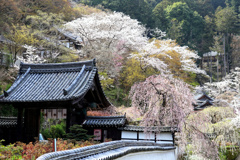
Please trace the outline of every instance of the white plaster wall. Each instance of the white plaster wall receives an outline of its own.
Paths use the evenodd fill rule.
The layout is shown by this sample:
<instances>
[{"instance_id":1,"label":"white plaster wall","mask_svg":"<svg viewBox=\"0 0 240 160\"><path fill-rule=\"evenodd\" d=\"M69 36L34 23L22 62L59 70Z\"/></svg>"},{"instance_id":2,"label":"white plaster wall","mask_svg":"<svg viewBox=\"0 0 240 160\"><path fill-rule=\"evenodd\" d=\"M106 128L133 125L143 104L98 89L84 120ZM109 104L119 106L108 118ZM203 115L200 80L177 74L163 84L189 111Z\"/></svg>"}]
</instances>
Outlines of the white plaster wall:
<instances>
[{"instance_id":1,"label":"white plaster wall","mask_svg":"<svg viewBox=\"0 0 240 160\"><path fill-rule=\"evenodd\" d=\"M61 119L62 117L62 112L59 112L57 108L57 119Z\"/></svg>"},{"instance_id":2,"label":"white plaster wall","mask_svg":"<svg viewBox=\"0 0 240 160\"><path fill-rule=\"evenodd\" d=\"M154 140L155 138L155 134L153 133L149 133L145 134L144 132L139 132L139 139L147 139L145 140L149 139Z\"/></svg>"},{"instance_id":3,"label":"white plaster wall","mask_svg":"<svg viewBox=\"0 0 240 160\"><path fill-rule=\"evenodd\" d=\"M137 139L137 132L126 131L122 131L121 137L122 139L126 138Z\"/></svg>"},{"instance_id":4,"label":"white plaster wall","mask_svg":"<svg viewBox=\"0 0 240 160\"><path fill-rule=\"evenodd\" d=\"M156 135L157 140L171 140L171 142L165 141L157 141L157 143L161 144L162 143L166 143L173 144L173 143L172 139L173 141L172 133L160 133Z\"/></svg>"},{"instance_id":5,"label":"white plaster wall","mask_svg":"<svg viewBox=\"0 0 240 160\"><path fill-rule=\"evenodd\" d=\"M117 160L176 160L175 154L175 150L170 150L166 151L156 151L144 152L140 152L132 153L116 159Z\"/></svg>"},{"instance_id":6,"label":"white plaster wall","mask_svg":"<svg viewBox=\"0 0 240 160\"><path fill-rule=\"evenodd\" d=\"M157 138L156 136L157 140L173 140L172 133L161 133L157 134Z\"/></svg>"}]
</instances>

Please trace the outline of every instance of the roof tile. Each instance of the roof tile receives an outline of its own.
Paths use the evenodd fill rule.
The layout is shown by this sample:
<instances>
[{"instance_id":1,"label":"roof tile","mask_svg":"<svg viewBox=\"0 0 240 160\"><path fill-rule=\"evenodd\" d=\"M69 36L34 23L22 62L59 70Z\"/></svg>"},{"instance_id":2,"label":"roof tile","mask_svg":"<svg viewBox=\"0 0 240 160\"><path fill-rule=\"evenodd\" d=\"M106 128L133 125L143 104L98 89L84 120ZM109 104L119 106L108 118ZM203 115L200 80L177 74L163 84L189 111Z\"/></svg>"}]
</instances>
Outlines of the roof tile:
<instances>
[{"instance_id":1,"label":"roof tile","mask_svg":"<svg viewBox=\"0 0 240 160\"><path fill-rule=\"evenodd\" d=\"M54 101L58 101L73 100L77 98L83 97L92 86L94 78L97 74L97 70L94 59L89 61L81 62L62 63L58 64L22 64L19 72L19 76L10 89L6 93L8 94L0 96L0 102L37 102ZM64 89L67 89L67 93L68 94L64 95Z\"/></svg>"}]
</instances>

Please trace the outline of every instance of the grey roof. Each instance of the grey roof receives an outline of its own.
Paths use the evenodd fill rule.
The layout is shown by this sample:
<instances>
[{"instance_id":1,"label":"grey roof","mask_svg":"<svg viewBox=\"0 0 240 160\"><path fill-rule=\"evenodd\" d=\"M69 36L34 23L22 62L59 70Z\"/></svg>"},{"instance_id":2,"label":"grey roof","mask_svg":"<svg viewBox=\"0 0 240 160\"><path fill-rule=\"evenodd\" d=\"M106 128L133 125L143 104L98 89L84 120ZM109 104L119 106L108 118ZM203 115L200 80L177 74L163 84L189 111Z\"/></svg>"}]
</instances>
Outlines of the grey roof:
<instances>
[{"instance_id":1,"label":"grey roof","mask_svg":"<svg viewBox=\"0 0 240 160\"><path fill-rule=\"evenodd\" d=\"M88 116L84 122L83 121L83 126L90 127L120 127L125 125L126 121L126 117L124 116Z\"/></svg>"},{"instance_id":2,"label":"grey roof","mask_svg":"<svg viewBox=\"0 0 240 160\"><path fill-rule=\"evenodd\" d=\"M166 132L177 131L177 128L168 127L158 126L160 127L155 126L147 128L146 128L143 126L127 125L121 128L119 128L120 130L129 131L140 131L142 132L146 130L148 131L155 132Z\"/></svg>"},{"instance_id":3,"label":"grey roof","mask_svg":"<svg viewBox=\"0 0 240 160\"><path fill-rule=\"evenodd\" d=\"M0 127L13 127L17 126L17 117L0 117Z\"/></svg>"},{"instance_id":4,"label":"grey roof","mask_svg":"<svg viewBox=\"0 0 240 160\"><path fill-rule=\"evenodd\" d=\"M203 93L197 93L199 94L195 94L194 97L195 100L200 100L201 102L201 99L205 97L206 98L210 100L211 101L213 101L213 99L207 95Z\"/></svg>"},{"instance_id":5,"label":"grey roof","mask_svg":"<svg viewBox=\"0 0 240 160\"><path fill-rule=\"evenodd\" d=\"M81 100L92 87L97 86L100 96L104 101L106 105L110 105L103 92L101 86L98 76L97 71L95 64L95 60L88 60L90 61L76 62L65 63L45 64L21 64L18 77L11 87L6 91L4 91L4 95L0 95L0 102L8 103L19 102L44 102L67 101L77 101L76 103Z\"/></svg>"},{"instance_id":6,"label":"grey roof","mask_svg":"<svg viewBox=\"0 0 240 160\"><path fill-rule=\"evenodd\" d=\"M72 40L82 42L82 39L81 38L77 36L72 34L72 33L65 30L59 29L61 28L56 28L57 30L65 36Z\"/></svg>"},{"instance_id":7,"label":"grey roof","mask_svg":"<svg viewBox=\"0 0 240 160\"><path fill-rule=\"evenodd\" d=\"M212 52L205 53L204 52L203 57L210 57L219 55L221 54L216 52L210 51Z\"/></svg>"},{"instance_id":8,"label":"grey roof","mask_svg":"<svg viewBox=\"0 0 240 160\"><path fill-rule=\"evenodd\" d=\"M203 101L198 101L198 102L194 108L194 110L201 110L205 108L207 106L213 105L213 101L207 100Z\"/></svg>"},{"instance_id":9,"label":"grey roof","mask_svg":"<svg viewBox=\"0 0 240 160\"><path fill-rule=\"evenodd\" d=\"M48 153L45 154L40 156L37 160L61 160L66 159L83 160L107 160L118 159L123 156L132 153L147 151L172 151L177 148L175 147L171 144L167 143L163 143L161 144L153 142L145 141L126 141L128 140L122 141L114 141L102 143L100 144L83 147L78 148L69 150L60 151Z\"/></svg>"}]
</instances>

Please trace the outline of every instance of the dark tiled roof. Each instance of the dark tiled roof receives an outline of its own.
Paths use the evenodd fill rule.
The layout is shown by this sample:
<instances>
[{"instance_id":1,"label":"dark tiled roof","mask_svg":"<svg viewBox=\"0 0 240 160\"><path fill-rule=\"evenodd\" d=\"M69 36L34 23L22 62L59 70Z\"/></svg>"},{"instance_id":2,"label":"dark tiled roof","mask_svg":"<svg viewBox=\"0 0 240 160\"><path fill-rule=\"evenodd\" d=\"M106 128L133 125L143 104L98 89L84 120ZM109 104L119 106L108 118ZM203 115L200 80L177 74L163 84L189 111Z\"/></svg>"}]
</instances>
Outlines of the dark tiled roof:
<instances>
[{"instance_id":1,"label":"dark tiled roof","mask_svg":"<svg viewBox=\"0 0 240 160\"><path fill-rule=\"evenodd\" d=\"M45 154L40 156L37 160L61 160L65 159L84 160L109 160L118 159L128 154L139 152L159 151L163 151L165 152L169 150L172 151L177 148L172 145L173 144L165 143L158 143L146 141L130 141L126 140L122 141L114 141L102 143L100 144L83 147L78 148L69 150L59 151ZM149 159L151 159L150 156Z\"/></svg>"},{"instance_id":2,"label":"dark tiled roof","mask_svg":"<svg viewBox=\"0 0 240 160\"><path fill-rule=\"evenodd\" d=\"M195 107L194 106L194 110L201 110L205 108L207 106L213 105L212 101L208 100L204 100L206 101L198 101Z\"/></svg>"},{"instance_id":3,"label":"dark tiled roof","mask_svg":"<svg viewBox=\"0 0 240 160\"><path fill-rule=\"evenodd\" d=\"M17 126L17 117L0 117L0 127L13 127Z\"/></svg>"},{"instance_id":4,"label":"dark tiled roof","mask_svg":"<svg viewBox=\"0 0 240 160\"><path fill-rule=\"evenodd\" d=\"M170 132L174 130L175 131L177 131L177 128L165 127L159 127L155 126L155 127L146 128L147 131L156 132ZM125 126L121 128L119 128L120 130L129 131L143 131L141 132L145 131L145 127L143 126L125 125L127 126Z\"/></svg>"},{"instance_id":5,"label":"dark tiled roof","mask_svg":"<svg viewBox=\"0 0 240 160\"><path fill-rule=\"evenodd\" d=\"M81 38L75 35L74 35L70 32L63 30L59 28L56 28L57 30L65 36L72 40L77 41L77 40L82 42Z\"/></svg>"},{"instance_id":6,"label":"dark tiled roof","mask_svg":"<svg viewBox=\"0 0 240 160\"><path fill-rule=\"evenodd\" d=\"M90 117L91 116L87 117L85 121L83 122L83 126L88 127L97 127L95 126L100 127L120 127L125 125L126 121L126 117L124 116L102 116L104 117L96 116L92 116Z\"/></svg>"},{"instance_id":7,"label":"dark tiled roof","mask_svg":"<svg viewBox=\"0 0 240 160\"><path fill-rule=\"evenodd\" d=\"M195 100L200 101L204 101L202 99L206 100L204 99L210 99L208 100L213 101L213 99L207 95L203 93L199 93L201 94L196 94L194 97Z\"/></svg>"},{"instance_id":8,"label":"dark tiled roof","mask_svg":"<svg viewBox=\"0 0 240 160\"><path fill-rule=\"evenodd\" d=\"M88 90L94 86L94 82L97 83L98 89L101 93L100 92L102 98L106 102L108 102L105 97L100 84L95 64L95 60L88 60L90 61L78 62L65 63L45 64L21 64L18 78L9 89L9 90L4 92L4 95L0 96L0 102L37 102L50 102L59 101L78 100L84 97Z\"/></svg>"}]
</instances>

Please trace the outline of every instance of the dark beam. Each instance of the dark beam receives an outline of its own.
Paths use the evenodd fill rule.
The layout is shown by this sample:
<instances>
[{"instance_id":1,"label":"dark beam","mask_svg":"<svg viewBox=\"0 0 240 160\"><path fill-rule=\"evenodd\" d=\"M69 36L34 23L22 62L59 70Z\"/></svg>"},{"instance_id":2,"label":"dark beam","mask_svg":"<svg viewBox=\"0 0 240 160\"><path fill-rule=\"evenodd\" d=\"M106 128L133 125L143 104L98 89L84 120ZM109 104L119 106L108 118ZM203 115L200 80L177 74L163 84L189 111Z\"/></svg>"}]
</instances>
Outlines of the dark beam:
<instances>
[{"instance_id":1,"label":"dark beam","mask_svg":"<svg viewBox=\"0 0 240 160\"><path fill-rule=\"evenodd\" d=\"M67 108L67 112L66 125L66 133L69 133L70 131L70 129L69 129L71 125L71 118L72 110L69 106L69 108Z\"/></svg>"},{"instance_id":2,"label":"dark beam","mask_svg":"<svg viewBox=\"0 0 240 160\"><path fill-rule=\"evenodd\" d=\"M22 128L23 120L23 108L18 108L18 112L17 123L17 132L16 130L17 135L17 139L18 141L22 141L23 131L23 126Z\"/></svg>"}]
</instances>

